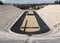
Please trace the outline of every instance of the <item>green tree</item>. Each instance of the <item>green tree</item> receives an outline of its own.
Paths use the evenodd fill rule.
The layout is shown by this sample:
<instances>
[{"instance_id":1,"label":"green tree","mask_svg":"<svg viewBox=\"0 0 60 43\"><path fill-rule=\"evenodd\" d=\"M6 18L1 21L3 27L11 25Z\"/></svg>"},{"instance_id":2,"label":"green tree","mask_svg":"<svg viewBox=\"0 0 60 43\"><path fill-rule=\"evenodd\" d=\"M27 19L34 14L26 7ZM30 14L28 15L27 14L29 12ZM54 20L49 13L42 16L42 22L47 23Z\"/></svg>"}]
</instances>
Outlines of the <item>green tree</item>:
<instances>
[{"instance_id":1,"label":"green tree","mask_svg":"<svg viewBox=\"0 0 60 43\"><path fill-rule=\"evenodd\" d=\"M56 0L55 3L56 4L60 4L60 0Z\"/></svg>"},{"instance_id":2,"label":"green tree","mask_svg":"<svg viewBox=\"0 0 60 43\"><path fill-rule=\"evenodd\" d=\"M0 5L3 5L3 3L4 2L0 1Z\"/></svg>"}]
</instances>

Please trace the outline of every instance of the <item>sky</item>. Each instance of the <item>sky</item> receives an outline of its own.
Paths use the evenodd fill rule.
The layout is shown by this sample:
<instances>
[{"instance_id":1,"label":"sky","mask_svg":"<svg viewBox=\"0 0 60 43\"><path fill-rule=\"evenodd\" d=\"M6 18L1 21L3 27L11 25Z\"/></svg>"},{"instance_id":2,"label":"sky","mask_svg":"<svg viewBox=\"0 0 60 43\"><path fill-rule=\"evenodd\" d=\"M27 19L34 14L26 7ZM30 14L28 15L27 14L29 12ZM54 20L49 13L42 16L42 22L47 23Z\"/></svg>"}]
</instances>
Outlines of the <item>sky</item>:
<instances>
[{"instance_id":1,"label":"sky","mask_svg":"<svg viewBox=\"0 0 60 43\"><path fill-rule=\"evenodd\" d=\"M22 3L20 4L25 3L45 3L43 2L47 3L50 2L48 3L52 3L56 0L1 0L2 2L7 3Z\"/></svg>"}]
</instances>

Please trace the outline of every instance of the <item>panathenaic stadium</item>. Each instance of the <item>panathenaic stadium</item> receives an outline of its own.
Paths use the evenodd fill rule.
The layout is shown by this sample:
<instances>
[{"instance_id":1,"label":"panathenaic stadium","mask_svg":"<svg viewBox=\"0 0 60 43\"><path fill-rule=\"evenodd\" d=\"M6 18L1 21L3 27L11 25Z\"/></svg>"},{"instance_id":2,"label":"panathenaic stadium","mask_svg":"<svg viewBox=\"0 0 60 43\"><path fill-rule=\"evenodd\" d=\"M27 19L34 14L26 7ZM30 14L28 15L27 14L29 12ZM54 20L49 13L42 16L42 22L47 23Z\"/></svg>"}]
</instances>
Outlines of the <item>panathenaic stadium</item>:
<instances>
[{"instance_id":1,"label":"panathenaic stadium","mask_svg":"<svg viewBox=\"0 0 60 43\"><path fill-rule=\"evenodd\" d=\"M12 5L0 5L0 43L60 43L60 5L49 5L44 7L44 8L37 10L32 10L34 11L30 10L22 10Z\"/></svg>"}]
</instances>

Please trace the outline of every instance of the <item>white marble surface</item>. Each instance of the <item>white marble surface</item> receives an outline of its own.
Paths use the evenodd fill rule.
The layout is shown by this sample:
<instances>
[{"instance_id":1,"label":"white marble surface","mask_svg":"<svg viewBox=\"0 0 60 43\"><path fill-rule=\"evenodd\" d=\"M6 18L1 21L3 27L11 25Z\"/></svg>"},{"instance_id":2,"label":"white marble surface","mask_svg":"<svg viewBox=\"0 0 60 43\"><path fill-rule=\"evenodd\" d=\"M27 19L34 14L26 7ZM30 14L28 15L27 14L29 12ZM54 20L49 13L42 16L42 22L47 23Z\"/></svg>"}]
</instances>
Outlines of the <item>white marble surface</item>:
<instances>
[{"instance_id":1,"label":"white marble surface","mask_svg":"<svg viewBox=\"0 0 60 43\"><path fill-rule=\"evenodd\" d=\"M0 6L0 43L60 43L60 25L58 25L60 22L60 5L49 5L35 12L39 13L38 14L50 28L53 30L51 34L51 32L43 35L38 34L40 35L28 36L20 35L22 36L18 35L16 36L15 32L13 35L11 31L11 33L7 32L4 31L7 29L8 29L9 25L11 25L14 20L19 17L20 13L22 15L24 11L20 10L17 8L11 5L6 5L8 6L4 5L2 6L1 4ZM56 24L59 28L54 27ZM6 27L7 27L8 28L6 28ZM52 33L53 33L53 34L52 35Z\"/></svg>"}]
</instances>

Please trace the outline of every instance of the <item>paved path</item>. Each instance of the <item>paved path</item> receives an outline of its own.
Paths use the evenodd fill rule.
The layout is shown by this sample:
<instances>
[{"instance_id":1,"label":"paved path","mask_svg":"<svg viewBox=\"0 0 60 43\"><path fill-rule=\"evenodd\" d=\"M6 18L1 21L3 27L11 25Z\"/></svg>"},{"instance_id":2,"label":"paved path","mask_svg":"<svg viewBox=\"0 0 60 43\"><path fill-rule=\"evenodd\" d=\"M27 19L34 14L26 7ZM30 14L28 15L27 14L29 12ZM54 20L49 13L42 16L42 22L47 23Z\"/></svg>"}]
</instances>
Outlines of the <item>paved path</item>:
<instances>
[{"instance_id":1,"label":"paved path","mask_svg":"<svg viewBox=\"0 0 60 43\"><path fill-rule=\"evenodd\" d=\"M33 35L33 34L42 34L48 32L50 30L49 27L44 22L35 11L34 14L32 15L34 18L31 18L29 19L29 17L32 16L30 15L30 16L28 16L28 18L26 18L27 12L26 12L19 18L19 20L12 26L11 31L21 34ZM36 30L34 31L35 28L32 28L32 29L31 28L28 28L28 30L27 30L27 27L38 27L38 28L36 28ZM28 23L27 26L25 26L25 19L27 20ZM21 28L26 27L24 28L25 30L23 31L23 29ZM30 19L32 19L30 20ZM28 21L29 20L29 22ZM38 21L36 22L36 21ZM35 24L35 23L37 23ZM34 16L33 15L34 15ZM34 22L33 22L34 21ZM29 24L30 24L30 25ZM26 29L25 28L26 28ZM31 30L30 29L31 29ZM26 30L27 30L27 31ZM33 30L33 31L32 31Z\"/></svg>"},{"instance_id":2,"label":"paved path","mask_svg":"<svg viewBox=\"0 0 60 43\"><path fill-rule=\"evenodd\" d=\"M26 14L26 15L22 24L21 28L20 28L23 32L25 27L26 29L25 31L28 32L33 32L41 30L40 29L40 28L36 19L34 15L35 14ZM25 25L26 25L27 26L25 26Z\"/></svg>"}]
</instances>

